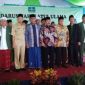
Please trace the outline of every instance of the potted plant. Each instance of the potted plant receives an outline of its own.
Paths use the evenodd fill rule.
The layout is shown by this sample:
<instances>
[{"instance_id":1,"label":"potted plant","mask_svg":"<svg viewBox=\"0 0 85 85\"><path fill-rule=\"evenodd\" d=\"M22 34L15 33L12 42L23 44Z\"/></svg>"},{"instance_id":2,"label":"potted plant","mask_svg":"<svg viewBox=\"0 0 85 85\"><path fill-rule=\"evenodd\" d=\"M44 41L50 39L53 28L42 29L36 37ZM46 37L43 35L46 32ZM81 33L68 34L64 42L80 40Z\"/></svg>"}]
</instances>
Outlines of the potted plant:
<instances>
[{"instance_id":1,"label":"potted plant","mask_svg":"<svg viewBox=\"0 0 85 85\"><path fill-rule=\"evenodd\" d=\"M58 77L57 72L57 71L51 68L50 69L44 70L34 70L34 71L30 73L31 80L33 85L58 85L57 82Z\"/></svg>"},{"instance_id":2,"label":"potted plant","mask_svg":"<svg viewBox=\"0 0 85 85\"><path fill-rule=\"evenodd\" d=\"M68 85L85 85L85 75L83 73L77 74L79 73L75 74L71 77L68 79Z\"/></svg>"}]
</instances>

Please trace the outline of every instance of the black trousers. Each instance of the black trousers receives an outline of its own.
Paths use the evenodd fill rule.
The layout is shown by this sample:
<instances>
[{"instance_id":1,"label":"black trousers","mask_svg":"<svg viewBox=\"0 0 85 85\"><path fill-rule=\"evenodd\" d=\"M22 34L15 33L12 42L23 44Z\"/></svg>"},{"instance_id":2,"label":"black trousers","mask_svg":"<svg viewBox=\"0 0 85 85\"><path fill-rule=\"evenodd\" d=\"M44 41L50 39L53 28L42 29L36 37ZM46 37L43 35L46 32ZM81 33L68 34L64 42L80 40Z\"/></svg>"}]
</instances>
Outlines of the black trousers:
<instances>
[{"instance_id":1,"label":"black trousers","mask_svg":"<svg viewBox=\"0 0 85 85\"><path fill-rule=\"evenodd\" d=\"M48 66L48 59L47 48L42 46L41 49L41 54L42 62L42 66L43 68L47 68Z\"/></svg>"},{"instance_id":2,"label":"black trousers","mask_svg":"<svg viewBox=\"0 0 85 85\"><path fill-rule=\"evenodd\" d=\"M80 45L78 48L78 57L79 63L78 61L79 66L82 66L83 64L83 50ZM85 44L83 45L85 46ZM85 47L84 47L84 48L85 48Z\"/></svg>"},{"instance_id":3,"label":"black trousers","mask_svg":"<svg viewBox=\"0 0 85 85\"><path fill-rule=\"evenodd\" d=\"M25 64L26 62L27 66L29 66L28 63L29 65L28 61L29 53L29 48L25 48Z\"/></svg>"},{"instance_id":4,"label":"black trousers","mask_svg":"<svg viewBox=\"0 0 85 85\"><path fill-rule=\"evenodd\" d=\"M81 62L80 56L79 47L75 45L70 45L68 48L68 63L75 66L79 66L80 64L80 60Z\"/></svg>"},{"instance_id":5,"label":"black trousers","mask_svg":"<svg viewBox=\"0 0 85 85\"><path fill-rule=\"evenodd\" d=\"M50 47L52 46L48 47L47 46L48 58L48 67L53 68L54 67L54 63L55 53L54 47Z\"/></svg>"},{"instance_id":6,"label":"black trousers","mask_svg":"<svg viewBox=\"0 0 85 85\"><path fill-rule=\"evenodd\" d=\"M67 58L67 48L65 47L56 47L55 50L56 57L55 58L55 65L58 67L62 65L63 66L67 65L66 64Z\"/></svg>"},{"instance_id":7,"label":"black trousers","mask_svg":"<svg viewBox=\"0 0 85 85\"><path fill-rule=\"evenodd\" d=\"M42 59L42 67L45 68L49 68L47 67L53 68L54 64L54 58L55 54L54 47L41 47L41 51Z\"/></svg>"}]
</instances>

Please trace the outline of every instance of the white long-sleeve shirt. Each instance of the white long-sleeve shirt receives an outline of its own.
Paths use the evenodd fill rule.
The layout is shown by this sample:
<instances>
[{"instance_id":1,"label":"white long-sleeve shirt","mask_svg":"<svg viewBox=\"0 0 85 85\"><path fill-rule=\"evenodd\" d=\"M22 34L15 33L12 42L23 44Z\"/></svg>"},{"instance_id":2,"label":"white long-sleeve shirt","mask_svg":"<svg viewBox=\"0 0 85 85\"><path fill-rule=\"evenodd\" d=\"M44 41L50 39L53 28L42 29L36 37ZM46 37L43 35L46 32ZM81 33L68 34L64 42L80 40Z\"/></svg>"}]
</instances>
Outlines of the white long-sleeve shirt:
<instances>
[{"instance_id":1,"label":"white long-sleeve shirt","mask_svg":"<svg viewBox=\"0 0 85 85\"><path fill-rule=\"evenodd\" d=\"M6 39L6 27L2 27L1 32L1 38L0 49L3 50L4 50L8 49Z\"/></svg>"}]
</instances>

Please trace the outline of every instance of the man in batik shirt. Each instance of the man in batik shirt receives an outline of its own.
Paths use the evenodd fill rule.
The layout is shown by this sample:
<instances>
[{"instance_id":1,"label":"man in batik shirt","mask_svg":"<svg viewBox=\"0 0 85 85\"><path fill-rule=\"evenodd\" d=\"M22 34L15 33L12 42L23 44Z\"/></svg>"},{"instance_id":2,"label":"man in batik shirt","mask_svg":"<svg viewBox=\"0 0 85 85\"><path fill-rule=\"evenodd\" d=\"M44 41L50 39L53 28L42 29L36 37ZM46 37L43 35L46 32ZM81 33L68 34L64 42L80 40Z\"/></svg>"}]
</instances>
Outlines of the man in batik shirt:
<instances>
[{"instance_id":1,"label":"man in batik shirt","mask_svg":"<svg viewBox=\"0 0 85 85\"><path fill-rule=\"evenodd\" d=\"M56 45L56 64L58 67L63 66L64 67L68 67L66 66L67 56L67 49L69 42L69 32L66 26L64 26L64 18L63 17L59 17L58 20L58 24L56 28L57 38L58 36L58 41Z\"/></svg>"},{"instance_id":2,"label":"man in batik shirt","mask_svg":"<svg viewBox=\"0 0 85 85\"><path fill-rule=\"evenodd\" d=\"M56 33L53 33L55 28L51 26L51 22L50 17L46 17L46 25L43 29L42 27L43 30L41 30L41 35L40 33L41 37L40 35L41 39L41 45L42 59L42 64L44 68L51 67L52 68L54 64L54 36L55 38L54 34Z\"/></svg>"}]
</instances>

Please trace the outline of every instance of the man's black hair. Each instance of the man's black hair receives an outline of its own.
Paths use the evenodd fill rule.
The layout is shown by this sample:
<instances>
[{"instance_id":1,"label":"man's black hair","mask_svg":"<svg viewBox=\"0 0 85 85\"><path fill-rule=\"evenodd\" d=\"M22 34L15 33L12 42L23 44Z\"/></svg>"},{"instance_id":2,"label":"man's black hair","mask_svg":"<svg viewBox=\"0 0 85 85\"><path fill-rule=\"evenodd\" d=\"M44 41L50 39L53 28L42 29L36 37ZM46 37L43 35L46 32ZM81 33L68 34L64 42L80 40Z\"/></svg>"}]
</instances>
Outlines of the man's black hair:
<instances>
[{"instance_id":1,"label":"man's black hair","mask_svg":"<svg viewBox=\"0 0 85 85\"><path fill-rule=\"evenodd\" d=\"M50 17L47 17L44 19L49 20L50 20Z\"/></svg>"},{"instance_id":2,"label":"man's black hair","mask_svg":"<svg viewBox=\"0 0 85 85\"><path fill-rule=\"evenodd\" d=\"M84 18L85 16L85 14L83 14L82 18Z\"/></svg>"},{"instance_id":3,"label":"man's black hair","mask_svg":"<svg viewBox=\"0 0 85 85\"><path fill-rule=\"evenodd\" d=\"M62 17L58 17L58 22L60 20L64 20L64 18Z\"/></svg>"},{"instance_id":4,"label":"man's black hair","mask_svg":"<svg viewBox=\"0 0 85 85\"><path fill-rule=\"evenodd\" d=\"M23 14L19 14L18 13L17 18L19 17L23 17Z\"/></svg>"},{"instance_id":5,"label":"man's black hair","mask_svg":"<svg viewBox=\"0 0 85 85\"><path fill-rule=\"evenodd\" d=\"M31 18L32 17L36 17L36 15L34 14L30 14L29 17Z\"/></svg>"},{"instance_id":6,"label":"man's black hair","mask_svg":"<svg viewBox=\"0 0 85 85\"><path fill-rule=\"evenodd\" d=\"M29 22L27 20L23 20L23 23L27 24Z\"/></svg>"},{"instance_id":7,"label":"man's black hair","mask_svg":"<svg viewBox=\"0 0 85 85\"><path fill-rule=\"evenodd\" d=\"M69 18L70 21L70 18L74 18L74 16L72 15L70 15Z\"/></svg>"},{"instance_id":8,"label":"man's black hair","mask_svg":"<svg viewBox=\"0 0 85 85\"><path fill-rule=\"evenodd\" d=\"M41 21L46 20L46 18L42 18Z\"/></svg>"},{"instance_id":9,"label":"man's black hair","mask_svg":"<svg viewBox=\"0 0 85 85\"><path fill-rule=\"evenodd\" d=\"M10 18L8 21L7 19L7 23L11 23L12 21Z\"/></svg>"}]
</instances>

